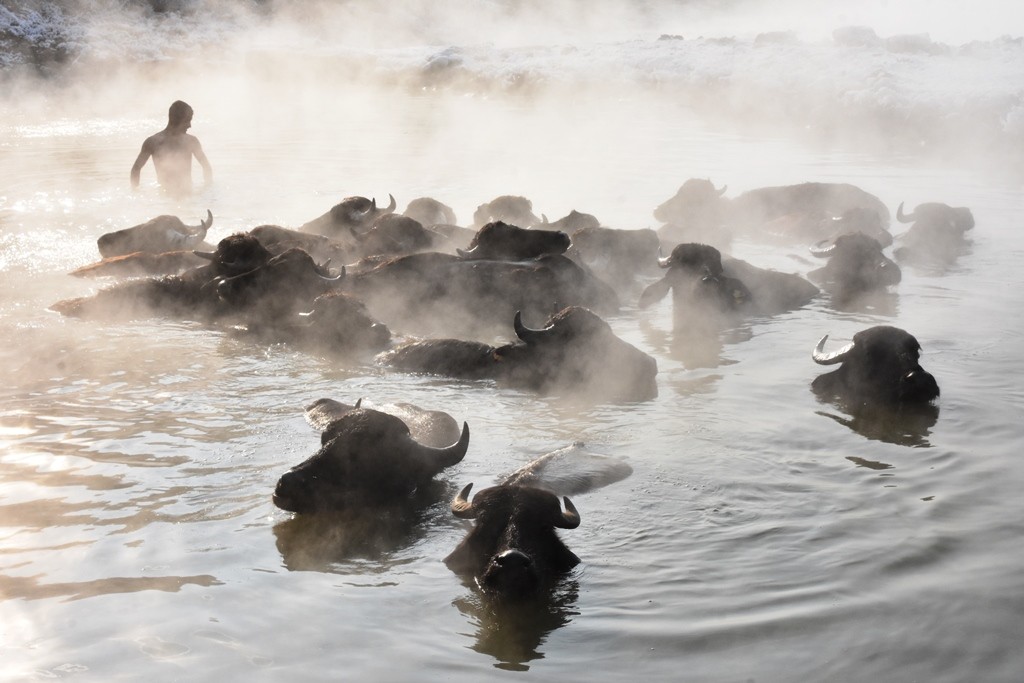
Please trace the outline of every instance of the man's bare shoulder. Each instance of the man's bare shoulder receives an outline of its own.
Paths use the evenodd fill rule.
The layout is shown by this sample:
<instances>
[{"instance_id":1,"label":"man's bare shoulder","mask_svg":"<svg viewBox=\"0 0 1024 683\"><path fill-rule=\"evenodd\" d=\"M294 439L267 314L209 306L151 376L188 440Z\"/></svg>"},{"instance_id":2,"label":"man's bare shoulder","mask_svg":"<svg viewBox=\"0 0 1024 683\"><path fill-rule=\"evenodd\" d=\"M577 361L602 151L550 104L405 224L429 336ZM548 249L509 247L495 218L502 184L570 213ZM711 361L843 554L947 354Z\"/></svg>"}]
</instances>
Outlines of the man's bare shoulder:
<instances>
[{"instance_id":1,"label":"man's bare shoulder","mask_svg":"<svg viewBox=\"0 0 1024 683\"><path fill-rule=\"evenodd\" d=\"M151 151L158 148L164 144L166 140L166 131L161 131L146 138L143 143L143 149L147 149Z\"/></svg>"}]
</instances>

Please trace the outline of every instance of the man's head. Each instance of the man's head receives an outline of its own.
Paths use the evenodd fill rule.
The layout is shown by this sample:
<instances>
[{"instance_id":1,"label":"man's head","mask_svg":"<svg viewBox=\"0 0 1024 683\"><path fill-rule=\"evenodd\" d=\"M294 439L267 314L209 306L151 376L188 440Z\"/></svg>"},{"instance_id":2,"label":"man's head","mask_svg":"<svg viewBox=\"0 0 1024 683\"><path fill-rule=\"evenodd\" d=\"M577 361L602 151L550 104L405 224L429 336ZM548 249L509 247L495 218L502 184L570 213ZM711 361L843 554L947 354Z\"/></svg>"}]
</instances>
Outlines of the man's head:
<instances>
[{"instance_id":1,"label":"man's head","mask_svg":"<svg viewBox=\"0 0 1024 683\"><path fill-rule=\"evenodd\" d=\"M190 105L179 100L172 103L168 112L168 127L182 127L185 131L190 127L193 111Z\"/></svg>"}]
</instances>

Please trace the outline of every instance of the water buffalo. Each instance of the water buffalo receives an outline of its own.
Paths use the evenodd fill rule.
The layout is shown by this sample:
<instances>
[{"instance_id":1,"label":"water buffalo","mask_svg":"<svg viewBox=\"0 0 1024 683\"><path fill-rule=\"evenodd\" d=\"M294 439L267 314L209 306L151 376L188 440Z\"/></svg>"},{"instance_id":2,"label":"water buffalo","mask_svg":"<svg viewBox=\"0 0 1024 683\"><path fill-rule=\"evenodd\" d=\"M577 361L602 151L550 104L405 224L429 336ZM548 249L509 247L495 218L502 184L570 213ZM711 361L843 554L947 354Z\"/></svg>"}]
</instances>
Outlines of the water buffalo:
<instances>
[{"instance_id":1,"label":"water buffalo","mask_svg":"<svg viewBox=\"0 0 1024 683\"><path fill-rule=\"evenodd\" d=\"M577 230L571 234L572 248L570 252L571 257L585 265L598 277L611 285L617 291L628 290L635 282L637 276L656 271L659 257L660 241L656 231L649 229L626 230L603 227L585 227Z\"/></svg>"},{"instance_id":2,"label":"water buffalo","mask_svg":"<svg viewBox=\"0 0 1024 683\"><path fill-rule=\"evenodd\" d=\"M496 347L480 342L455 339L432 339L408 343L385 352L377 358L381 364L402 370L428 373L464 379L492 379L503 385L540 392L581 396L593 400L646 400L657 396L657 364L655 359L616 336L606 322L586 308L571 306L551 316L543 329L531 329L524 325L518 312L512 324L519 340Z\"/></svg>"},{"instance_id":3,"label":"water buffalo","mask_svg":"<svg viewBox=\"0 0 1024 683\"><path fill-rule=\"evenodd\" d=\"M518 261L464 259L448 254L425 252L389 259L370 261L350 268L343 287L366 303L372 315L393 329L411 334L486 338L510 332L509 325L517 309L530 319L545 317L553 311L569 305L586 306L601 315L614 313L619 307L618 297L610 287L566 257L561 255Z\"/></svg>"},{"instance_id":4,"label":"water buffalo","mask_svg":"<svg viewBox=\"0 0 1024 683\"><path fill-rule=\"evenodd\" d=\"M768 241L774 240L789 243L814 243L830 240L847 233L862 233L876 240L885 248L893 243L893 236L883 225L877 210L861 206L848 209L838 216L821 211L801 212L786 214L763 223L757 230L757 236Z\"/></svg>"},{"instance_id":5,"label":"water buffalo","mask_svg":"<svg viewBox=\"0 0 1024 683\"><path fill-rule=\"evenodd\" d=\"M468 484L451 503L452 514L461 519L471 519L476 522L467 535L445 559L446 565L457 574L473 578L484 593L506 600L527 599L552 586L556 580L581 562L557 535L556 528L571 529L580 526L580 515L568 497L563 497L565 512L561 507L558 496L548 491L528 486L503 485L482 489L470 502L469 495L473 484Z\"/></svg>"},{"instance_id":6,"label":"water buffalo","mask_svg":"<svg viewBox=\"0 0 1024 683\"><path fill-rule=\"evenodd\" d=\"M472 227L478 229L488 223L499 221L512 224L524 228L528 228L542 222L533 212L532 202L523 196L502 195L484 204L479 205L474 213Z\"/></svg>"},{"instance_id":7,"label":"water buffalo","mask_svg":"<svg viewBox=\"0 0 1024 683\"><path fill-rule=\"evenodd\" d=\"M719 250L709 245L688 243L677 245L668 258L659 259L658 264L668 272L661 280L648 286L641 295L639 305L642 309L660 300L671 291L673 295L673 315L675 328L698 332L713 333L734 324L744 315L773 315L805 305L819 292L816 287L799 276L756 267L739 259L723 259Z\"/></svg>"},{"instance_id":8,"label":"water buffalo","mask_svg":"<svg viewBox=\"0 0 1024 683\"><path fill-rule=\"evenodd\" d=\"M663 224L657 231L662 243L672 245L682 242L704 243L725 248L731 242L732 234L728 221L729 200L723 196L727 189L727 185L717 189L709 179L688 179L679 189L675 195L658 206L653 213L654 217Z\"/></svg>"},{"instance_id":9,"label":"water buffalo","mask_svg":"<svg viewBox=\"0 0 1024 683\"><path fill-rule=\"evenodd\" d=\"M426 409L410 403L387 403L379 404L370 400L361 398L351 405L327 398L321 398L306 406L304 414L307 422L315 429L322 433L335 421L357 409L366 408L389 414L402 420L409 429L411 437L417 442L424 445L439 448L447 446L459 440L463 427L450 415L444 411Z\"/></svg>"},{"instance_id":10,"label":"water buffalo","mask_svg":"<svg viewBox=\"0 0 1024 683\"><path fill-rule=\"evenodd\" d=\"M536 229L526 229L500 221L494 221L486 224L479 229L470 244L468 250L458 250L458 254L464 259L492 259L514 261L538 258L542 256L562 254L567 251L571 243L569 236L563 231Z\"/></svg>"},{"instance_id":11,"label":"water buffalo","mask_svg":"<svg viewBox=\"0 0 1024 683\"><path fill-rule=\"evenodd\" d=\"M361 301L339 292L329 292L316 297L310 310L277 316L251 316L244 333L264 341L275 343L286 343L304 350L339 357L348 358L381 351L390 344L391 334L387 326L373 319Z\"/></svg>"},{"instance_id":12,"label":"water buffalo","mask_svg":"<svg viewBox=\"0 0 1024 683\"><path fill-rule=\"evenodd\" d=\"M664 242L700 241L724 247L734 234L756 239L767 238L801 242L815 242L832 236L837 231L832 219L838 217L857 224L881 241L888 243L882 233L887 230L890 220L889 211L879 198L851 184L810 182L793 185L756 188L731 199L723 196L726 188L716 189L709 180L689 179L680 189L676 195L659 206L654 213L656 218L666 224L658 231Z\"/></svg>"},{"instance_id":13,"label":"water buffalo","mask_svg":"<svg viewBox=\"0 0 1024 683\"><path fill-rule=\"evenodd\" d=\"M952 207L942 203L927 203L918 205L910 214L903 214L903 202L897 209L897 221L912 224L908 231L901 236L901 244L894 252L895 256L902 261L921 263L950 264L966 249L968 242L965 234L975 226L974 216L968 207Z\"/></svg>"},{"instance_id":14,"label":"water buffalo","mask_svg":"<svg viewBox=\"0 0 1024 683\"><path fill-rule=\"evenodd\" d=\"M193 250L203 245L207 232L213 221L212 212L208 211L207 218L195 226L187 226L176 216L162 215L136 226L102 235L97 242L99 252L104 258L127 255L136 252L157 253L175 251Z\"/></svg>"},{"instance_id":15,"label":"water buffalo","mask_svg":"<svg viewBox=\"0 0 1024 683\"><path fill-rule=\"evenodd\" d=\"M629 464L617 458L592 452L580 441L569 446L552 451L532 460L503 479L501 484L510 485L529 486L548 490L559 495L574 495L586 493L622 480L631 475L633 470Z\"/></svg>"},{"instance_id":16,"label":"water buffalo","mask_svg":"<svg viewBox=\"0 0 1024 683\"><path fill-rule=\"evenodd\" d=\"M877 240L862 233L852 233L838 236L834 240L816 245L810 251L816 257L828 259L826 265L809 273L808 277L822 285L835 299L842 302L898 284L901 279L901 271L897 264L884 255L882 246Z\"/></svg>"},{"instance_id":17,"label":"water buffalo","mask_svg":"<svg viewBox=\"0 0 1024 683\"><path fill-rule=\"evenodd\" d=\"M429 227L435 225L457 225L456 216L451 207L435 199L428 197L420 197L410 201L402 215L418 221L422 226Z\"/></svg>"},{"instance_id":18,"label":"water buffalo","mask_svg":"<svg viewBox=\"0 0 1024 683\"><path fill-rule=\"evenodd\" d=\"M712 246L701 244L680 244L675 247L668 258L660 259L659 265L668 270L663 278L644 289L638 303L641 308L646 308L672 293L674 328L686 328L692 331L703 331L712 334L737 322L740 313L750 308L754 296L743 282L725 275L720 252Z\"/></svg>"},{"instance_id":19,"label":"water buffalo","mask_svg":"<svg viewBox=\"0 0 1024 683\"><path fill-rule=\"evenodd\" d=\"M824 336L816 346L812 355L814 362L823 365L841 364L839 368L813 379L812 390L822 398L840 400L852 406L870 405L899 406L928 403L939 397L939 387L934 377L919 364L921 347L917 339L902 329L889 326L875 326L856 333L850 343L838 350L825 354L824 348L828 335Z\"/></svg>"},{"instance_id":20,"label":"water buffalo","mask_svg":"<svg viewBox=\"0 0 1024 683\"><path fill-rule=\"evenodd\" d=\"M266 320L308 309L309 304L320 295L337 289L345 273L334 274L327 268L318 264L304 250L293 248L273 257L264 263L244 273L218 278L215 285L218 296L226 305L225 310L236 315L254 314L259 320Z\"/></svg>"},{"instance_id":21,"label":"water buffalo","mask_svg":"<svg viewBox=\"0 0 1024 683\"><path fill-rule=\"evenodd\" d=\"M267 263L273 255L253 237L245 234L235 234L222 239L213 252L195 252L206 264L177 275L158 278L144 278L120 283L99 291L95 295L57 302L50 308L66 316L96 318L127 319L160 315L169 317L208 321L225 312L215 284L220 280L248 272Z\"/></svg>"},{"instance_id":22,"label":"water buffalo","mask_svg":"<svg viewBox=\"0 0 1024 683\"><path fill-rule=\"evenodd\" d=\"M380 216L395 212L397 204L393 196L389 195L390 201L388 207L378 208L375 199L358 196L348 197L322 215L300 226L299 231L331 237L348 236L355 232L366 231Z\"/></svg>"},{"instance_id":23,"label":"water buffalo","mask_svg":"<svg viewBox=\"0 0 1024 683\"><path fill-rule=\"evenodd\" d=\"M344 264L356 260L356 252L354 248L354 240L350 235L345 239L314 234L270 224L265 224L253 228L248 232L273 254L278 255L289 249L298 248L303 250L319 263L329 262L339 264Z\"/></svg>"},{"instance_id":24,"label":"water buffalo","mask_svg":"<svg viewBox=\"0 0 1024 683\"><path fill-rule=\"evenodd\" d=\"M542 222L541 226L545 229L563 231L571 234L572 233L579 230L597 228L601 226L600 222L594 215L583 213L573 209L570 213L560 219L549 223L546 216L542 216Z\"/></svg>"},{"instance_id":25,"label":"water buffalo","mask_svg":"<svg viewBox=\"0 0 1024 683\"><path fill-rule=\"evenodd\" d=\"M318 452L280 477L273 495L273 503L281 509L302 514L355 509L381 509L403 504L420 488L425 486L444 469L460 462L467 453L470 435L468 424L464 423L458 441L442 447L424 445L413 438L408 425L400 418L381 411L359 407L346 412L325 426L321 439L321 447Z\"/></svg>"},{"instance_id":26,"label":"water buffalo","mask_svg":"<svg viewBox=\"0 0 1024 683\"><path fill-rule=\"evenodd\" d=\"M406 216L394 214L386 214L375 220L368 230L354 235L356 248L355 259L377 255L392 256L415 253L423 251L442 250L448 241L447 236L427 228L417 220Z\"/></svg>"},{"instance_id":27,"label":"water buffalo","mask_svg":"<svg viewBox=\"0 0 1024 683\"><path fill-rule=\"evenodd\" d=\"M756 236L764 223L789 214L805 214L841 217L854 209L864 209L872 212L877 216L879 227L887 229L890 222L889 210L879 198L854 185L846 183L830 183L809 182L794 185L758 188L744 192L731 201L729 212L730 223L750 236ZM799 235L799 239L803 240L805 236Z\"/></svg>"}]
</instances>

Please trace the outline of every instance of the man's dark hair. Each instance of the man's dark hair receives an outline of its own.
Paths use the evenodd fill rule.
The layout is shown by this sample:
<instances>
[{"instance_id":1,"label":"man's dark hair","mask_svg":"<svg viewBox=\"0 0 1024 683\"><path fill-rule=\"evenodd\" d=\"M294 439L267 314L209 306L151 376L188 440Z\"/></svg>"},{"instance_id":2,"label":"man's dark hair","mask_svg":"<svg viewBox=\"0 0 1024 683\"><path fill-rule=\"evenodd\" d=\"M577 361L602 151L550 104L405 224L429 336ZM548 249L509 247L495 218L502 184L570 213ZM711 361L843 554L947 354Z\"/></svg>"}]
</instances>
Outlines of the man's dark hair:
<instances>
[{"instance_id":1,"label":"man's dark hair","mask_svg":"<svg viewBox=\"0 0 1024 683\"><path fill-rule=\"evenodd\" d=\"M171 103L168 113L168 119L169 125L174 125L179 123L193 114L192 107L183 101L179 100Z\"/></svg>"}]
</instances>

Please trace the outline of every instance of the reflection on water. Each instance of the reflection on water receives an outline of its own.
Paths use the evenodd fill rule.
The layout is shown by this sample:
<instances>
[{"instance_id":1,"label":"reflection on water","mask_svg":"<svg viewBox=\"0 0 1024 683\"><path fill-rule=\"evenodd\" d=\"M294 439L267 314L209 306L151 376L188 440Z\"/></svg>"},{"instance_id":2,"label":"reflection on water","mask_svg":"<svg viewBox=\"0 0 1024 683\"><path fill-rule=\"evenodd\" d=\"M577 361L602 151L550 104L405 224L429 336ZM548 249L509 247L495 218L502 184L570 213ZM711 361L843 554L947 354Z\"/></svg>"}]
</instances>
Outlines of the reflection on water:
<instances>
[{"instance_id":1,"label":"reflection on water","mask_svg":"<svg viewBox=\"0 0 1024 683\"><path fill-rule=\"evenodd\" d=\"M191 576L121 577L113 577L82 582L52 583L41 581L38 576L28 577L18 577L0 574L0 598L5 599L38 600L53 598L61 598L66 601L84 599L99 596L154 590L168 592L177 592L187 585L207 587L222 585L215 577L207 575Z\"/></svg>"},{"instance_id":2,"label":"reflection on water","mask_svg":"<svg viewBox=\"0 0 1024 683\"><path fill-rule=\"evenodd\" d=\"M836 406L847 414L838 414L819 410L816 414L829 418L866 438L909 447L926 447L931 446L927 438L938 419L939 406L931 405L891 407L863 405L851 408L837 402Z\"/></svg>"},{"instance_id":3,"label":"reflection on water","mask_svg":"<svg viewBox=\"0 0 1024 683\"><path fill-rule=\"evenodd\" d=\"M547 636L557 629L567 626L578 613L576 607L579 591L578 579L566 576L550 593L525 602L511 602L491 599L481 593L469 582L464 585L473 593L456 599L453 604L475 629L473 651L493 657L496 668L514 671L529 671L529 662L545 657L542 647Z\"/></svg>"},{"instance_id":4,"label":"reflection on water","mask_svg":"<svg viewBox=\"0 0 1024 683\"><path fill-rule=\"evenodd\" d=\"M448 487L438 482L432 482L407 500L372 508L294 516L273 526L273 533L285 567L292 571L324 571L343 573L368 571L369 562L378 565L371 573L385 573L395 565L407 561L395 558L396 553L405 550L423 538L429 529L429 522L435 518L442 501L447 502Z\"/></svg>"}]
</instances>

